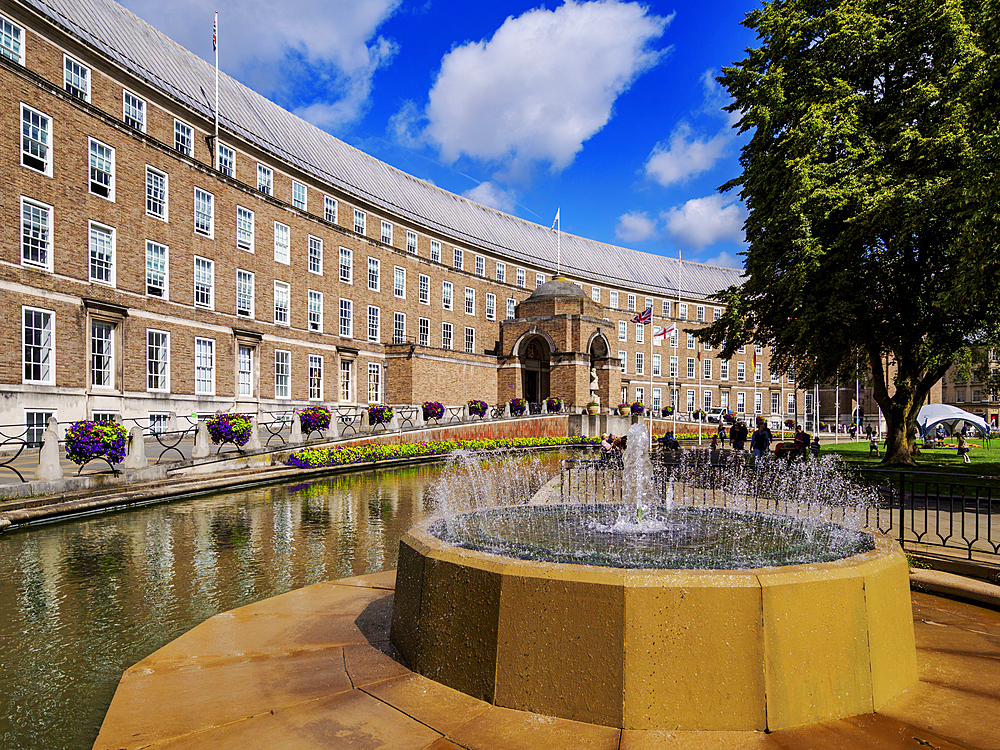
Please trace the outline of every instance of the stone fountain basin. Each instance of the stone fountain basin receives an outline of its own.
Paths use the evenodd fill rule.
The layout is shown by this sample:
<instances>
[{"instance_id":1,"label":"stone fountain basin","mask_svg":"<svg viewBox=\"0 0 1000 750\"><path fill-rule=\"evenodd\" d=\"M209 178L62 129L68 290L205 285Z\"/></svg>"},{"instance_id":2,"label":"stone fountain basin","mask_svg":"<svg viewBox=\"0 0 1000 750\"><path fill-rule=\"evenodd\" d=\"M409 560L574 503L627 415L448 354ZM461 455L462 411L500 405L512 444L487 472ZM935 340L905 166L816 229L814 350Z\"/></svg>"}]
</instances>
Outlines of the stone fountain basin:
<instances>
[{"instance_id":1,"label":"stone fountain basin","mask_svg":"<svg viewBox=\"0 0 1000 750\"><path fill-rule=\"evenodd\" d=\"M771 731L874 711L917 681L917 672L907 562L896 541L876 533L874 550L833 562L742 570L640 570L518 560L449 545L430 534L425 525L412 528L401 540L391 630L392 641L411 670L497 706L625 729L650 729Z\"/></svg>"}]
</instances>

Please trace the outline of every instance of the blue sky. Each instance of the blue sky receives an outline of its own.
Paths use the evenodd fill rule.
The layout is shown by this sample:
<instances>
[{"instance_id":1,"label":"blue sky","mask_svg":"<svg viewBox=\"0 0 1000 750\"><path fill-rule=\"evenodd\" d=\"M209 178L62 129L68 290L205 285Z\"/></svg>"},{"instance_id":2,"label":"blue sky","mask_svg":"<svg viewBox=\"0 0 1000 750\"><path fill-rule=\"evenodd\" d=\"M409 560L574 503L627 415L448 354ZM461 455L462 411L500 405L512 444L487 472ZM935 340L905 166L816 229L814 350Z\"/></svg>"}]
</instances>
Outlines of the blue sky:
<instances>
[{"instance_id":1,"label":"blue sky","mask_svg":"<svg viewBox=\"0 0 1000 750\"><path fill-rule=\"evenodd\" d=\"M739 24L755 0L734 0L633 3L616 1L536 3L505 0L484 3L450 0L269 0L126 0L129 9L206 60L214 61L211 43L213 12L219 10L220 69L332 134L405 171L454 192L547 226L560 206L563 231L654 253L735 267L742 266L744 208L735 193L719 194L716 188L739 173L738 153L746 138L731 128L732 118L721 110L727 98L713 79L723 65L742 59L754 36Z\"/></svg>"}]
</instances>

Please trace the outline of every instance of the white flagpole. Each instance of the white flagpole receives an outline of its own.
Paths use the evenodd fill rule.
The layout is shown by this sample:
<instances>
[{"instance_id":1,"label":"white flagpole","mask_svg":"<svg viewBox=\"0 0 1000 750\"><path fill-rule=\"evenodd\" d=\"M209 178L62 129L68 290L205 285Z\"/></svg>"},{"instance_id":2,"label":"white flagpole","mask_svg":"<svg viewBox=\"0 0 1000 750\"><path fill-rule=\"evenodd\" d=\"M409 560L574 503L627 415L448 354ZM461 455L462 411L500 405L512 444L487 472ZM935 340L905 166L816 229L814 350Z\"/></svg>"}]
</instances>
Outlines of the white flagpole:
<instances>
[{"instance_id":1,"label":"white flagpole","mask_svg":"<svg viewBox=\"0 0 1000 750\"><path fill-rule=\"evenodd\" d=\"M213 33L213 44L215 55L215 114L214 143L215 147L214 162L215 169L218 171L220 166L219 159L220 148L219 147L219 67L218 44L218 11L216 11Z\"/></svg>"},{"instance_id":2,"label":"white flagpole","mask_svg":"<svg viewBox=\"0 0 1000 750\"><path fill-rule=\"evenodd\" d=\"M652 364L653 350L653 340L655 336L655 326L652 321L652 308L650 308L650 313L649 350L650 356L647 365L649 373L649 402L651 406L653 402L653 369ZM650 414L649 431L651 441L653 434L653 418L650 409Z\"/></svg>"},{"instance_id":3,"label":"white flagpole","mask_svg":"<svg viewBox=\"0 0 1000 750\"><path fill-rule=\"evenodd\" d=\"M673 384L673 388L676 400L674 407L673 419L674 437L676 440L676 418L680 403L680 396L677 385L677 378L679 370L679 361L677 355L679 340L679 326L675 326L674 336L672 338L675 343L673 347L674 357L677 362L677 366L674 373ZM677 288L677 314L679 314L681 277L682 267L681 250L678 248L678 265Z\"/></svg>"},{"instance_id":4,"label":"white flagpole","mask_svg":"<svg viewBox=\"0 0 1000 750\"><path fill-rule=\"evenodd\" d=\"M556 230L557 236L557 263L556 276L560 276L561 264L561 220L560 216L561 212L561 207L557 207L557 212L554 219L552 227Z\"/></svg>"}]
</instances>

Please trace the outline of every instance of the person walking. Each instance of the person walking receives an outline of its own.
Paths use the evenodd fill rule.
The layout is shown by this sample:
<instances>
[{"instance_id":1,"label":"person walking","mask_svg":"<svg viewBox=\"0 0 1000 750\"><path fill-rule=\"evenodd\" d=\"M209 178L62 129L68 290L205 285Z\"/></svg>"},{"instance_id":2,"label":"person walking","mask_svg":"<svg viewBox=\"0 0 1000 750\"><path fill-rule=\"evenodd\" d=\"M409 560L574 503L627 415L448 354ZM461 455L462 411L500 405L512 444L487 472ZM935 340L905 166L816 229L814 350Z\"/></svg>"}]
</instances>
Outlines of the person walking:
<instances>
[{"instance_id":1,"label":"person walking","mask_svg":"<svg viewBox=\"0 0 1000 750\"><path fill-rule=\"evenodd\" d=\"M963 462L967 464L972 463L969 455L970 447L963 432L959 432L958 435L957 451L959 456L963 457Z\"/></svg>"},{"instance_id":2,"label":"person walking","mask_svg":"<svg viewBox=\"0 0 1000 750\"><path fill-rule=\"evenodd\" d=\"M767 454L771 440L770 432L766 427L762 420L758 421L755 429L751 437L750 447L754 458L754 464L757 468L761 468L763 456Z\"/></svg>"},{"instance_id":3,"label":"person walking","mask_svg":"<svg viewBox=\"0 0 1000 750\"><path fill-rule=\"evenodd\" d=\"M796 425L793 444L796 456L805 458L808 447L808 438L801 425Z\"/></svg>"}]
</instances>

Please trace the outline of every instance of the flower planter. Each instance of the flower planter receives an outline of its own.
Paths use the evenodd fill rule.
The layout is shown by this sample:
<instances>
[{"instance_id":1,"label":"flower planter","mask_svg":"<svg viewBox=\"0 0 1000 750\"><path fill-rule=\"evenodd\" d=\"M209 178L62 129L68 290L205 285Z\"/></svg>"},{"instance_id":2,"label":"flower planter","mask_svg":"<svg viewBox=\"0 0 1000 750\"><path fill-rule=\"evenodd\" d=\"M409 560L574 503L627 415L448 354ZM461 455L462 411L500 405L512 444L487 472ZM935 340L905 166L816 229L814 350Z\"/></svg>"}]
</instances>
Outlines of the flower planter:
<instances>
[{"instance_id":1,"label":"flower planter","mask_svg":"<svg viewBox=\"0 0 1000 750\"><path fill-rule=\"evenodd\" d=\"M600 412L600 404L588 404L586 408L587 408L587 413L592 416L597 416Z\"/></svg>"},{"instance_id":2,"label":"flower planter","mask_svg":"<svg viewBox=\"0 0 1000 750\"><path fill-rule=\"evenodd\" d=\"M306 438L314 432L321 432L329 428L333 414L326 407L318 406L312 406L301 410L298 415L302 434Z\"/></svg>"},{"instance_id":3,"label":"flower planter","mask_svg":"<svg viewBox=\"0 0 1000 750\"><path fill-rule=\"evenodd\" d=\"M206 425L210 437L213 443L219 445L219 452L226 443L233 444L240 452L249 440L252 430L252 415L235 413L225 413L217 414L206 421Z\"/></svg>"},{"instance_id":4,"label":"flower planter","mask_svg":"<svg viewBox=\"0 0 1000 750\"><path fill-rule=\"evenodd\" d=\"M629 416L630 412L630 406L626 405L621 405L617 407L618 414L622 416Z\"/></svg>"},{"instance_id":5,"label":"flower planter","mask_svg":"<svg viewBox=\"0 0 1000 750\"><path fill-rule=\"evenodd\" d=\"M79 474L85 464L96 458L104 459L117 476L118 471L114 466L124 460L127 448L128 433L125 427L115 422L98 422L83 420L72 424L66 434L66 457L80 466Z\"/></svg>"}]
</instances>

